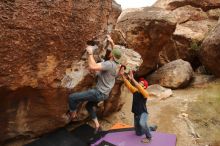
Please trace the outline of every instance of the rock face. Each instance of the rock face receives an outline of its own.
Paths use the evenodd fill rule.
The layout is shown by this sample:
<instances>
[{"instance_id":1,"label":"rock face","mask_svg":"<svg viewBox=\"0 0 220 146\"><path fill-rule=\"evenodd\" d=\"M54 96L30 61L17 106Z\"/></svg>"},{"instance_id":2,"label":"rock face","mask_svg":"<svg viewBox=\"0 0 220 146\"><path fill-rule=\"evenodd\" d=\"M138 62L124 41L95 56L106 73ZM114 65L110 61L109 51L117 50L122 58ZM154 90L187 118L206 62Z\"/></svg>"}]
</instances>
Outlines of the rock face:
<instances>
[{"instance_id":1,"label":"rock face","mask_svg":"<svg viewBox=\"0 0 220 146\"><path fill-rule=\"evenodd\" d=\"M176 17L177 21L178 24L184 23L188 21L192 21L203 20L208 18L208 15L200 8L196 8L190 5L188 5L181 7L177 8L170 12Z\"/></svg>"},{"instance_id":2,"label":"rock face","mask_svg":"<svg viewBox=\"0 0 220 146\"><path fill-rule=\"evenodd\" d=\"M150 85L147 89L148 93L149 91L150 98L167 99L166 98L170 97L173 93L171 89L165 88L157 84L153 84L155 85Z\"/></svg>"},{"instance_id":3,"label":"rock face","mask_svg":"<svg viewBox=\"0 0 220 146\"><path fill-rule=\"evenodd\" d=\"M211 30L217 25L218 9L218 4L213 1L206 1L206 4L200 1L178 0L168 0L166 1L159 1L153 6L160 7L165 9L169 9L171 14L176 18L177 24L175 31L169 41L164 45L162 50L159 54L159 65L161 66L171 61L178 59L182 59L191 63L194 69L201 65L198 58L198 53L201 44L204 39ZM209 11L204 10L204 6L209 7ZM215 5L215 7L211 6Z\"/></svg>"},{"instance_id":4,"label":"rock face","mask_svg":"<svg viewBox=\"0 0 220 146\"><path fill-rule=\"evenodd\" d=\"M173 35L170 41L165 45L160 53L160 58L159 62L160 66L177 59L182 59L187 61L191 63L194 69L201 65L201 64L198 58L198 52L201 47L201 43L207 34L208 34L212 27L216 25L216 21L211 21L201 20L203 21L188 22L183 25L178 25L175 32L176 35ZM194 27L197 26L197 28ZM203 22L205 23L200 23Z\"/></svg>"},{"instance_id":5,"label":"rock face","mask_svg":"<svg viewBox=\"0 0 220 146\"><path fill-rule=\"evenodd\" d=\"M166 87L174 89L184 87L188 85L193 75L193 70L190 64L187 62L180 59L175 61L174 61L164 65L164 66L160 68L155 72L149 76L147 78L150 84L158 84L164 87Z\"/></svg>"},{"instance_id":6,"label":"rock face","mask_svg":"<svg viewBox=\"0 0 220 146\"><path fill-rule=\"evenodd\" d=\"M172 36L170 42L165 45L160 53L160 61L159 61L161 66L171 61L178 59L182 59L188 61L196 68L199 64L197 52L199 51L201 42L202 42L205 37L210 31L212 28L216 26L217 22L218 21L212 20L201 20L199 21L189 21L182 24L178 24L175 31Z\"/></svg>"},{"instance_id":7,"label":"rock face","mask_svg":"<svg viewBox=\"0 0 220 146\"><path fill-rule=\"evenodd\" d=\"M116 29L114 30L113 30L111 34L112 38L113 39L115 44L122 45L123 46L127 46L127 43L124 35L122 31Z\"/></svg>"},{"instance_id":8,"label":"rock face","mask_svg":"<svg viewBox=\"0 0 220 146\"><path fill-rule=\"evenodd\" d=\"M134 9L130 9L123 11L119 18L117 22L116 28L120 30L124 35L127 43L128 48L131 48L140 53L144 61L138 73L140 75L144 75L148 73L154 69L157 65L158 59L158 55L161 50L163 45L168 41L174 31L175 27L175 18L167 11L159 8L155 8L145 7L147 8Z\"/></svg>"},{"instance_id":9,"label":"rock face","mask_svg":"<svg viewBox=\"0 0 220 146\"><path fill-rule=\"evenodd\" d=\"M169 0L165 1L158 1L153 7L149 8L150 7L135 9L130 9L123 11L118 20L116 27L121 32L123 37L119 37L118 32L115 36L120 44L127 44L128 47L134 49L142 55L144 62L138 73L140 76L145 75L155 69L157 65L161 66L174 60L181 59L190 62L194 69L201 65L201 63L198 58L198 53L202 42L209 32L217 25L218 9L219 6L217 1L208 1L202 2L182 0L179 1L181 4L174 5L177 1L173 0ZM171 2L171 5L176 7L168 8ZM151 35L153 34L160 34L158 35ZM172 25L176 23L178 25ZM206 9L210 11L203 10Z\"/></svg>"},{"instance_id":10,"label":"rock face","mask_svg":"<svg viewBox=\"0 0 220 146\"><path fill-rule=\"evenodd\" d=\"M188 5L192 5L192 6L201 8L205 11L209 10L210 9L219 8L220 6L220 1L218 0L158 0L154 5L155 7L159 7L171 10L176 9L176 8Z\"/></svg>"},{"instance_id":11,"label":"rock face","mask_svg":"<svg viewBox=\"0 0 220 146\"><path fill-rule=\"evenodd\" d=\"M219 23L216 28L212 30L212 31L205 39L202 44L200 52L200 57L201 61L205 67L209 69L212 73L218 77L220 77L220 70L219 66L220 60L219 61L220 55L220 23Z\"/></svg>"},{"instance_id":12,"label":"rock face","mask_svg":"<svg viewBox=\"0 0 220 146\"><path fill-rule=\"evenodd\" d=\"M177 27L174 33L175 36L181 36L187 39L196 40L194 41L200 42L205 38L205 34L206 36L211 30L213 28L216 26L217 22L216 20L201 20L199 21L187 21L187 22L183 24L177 25Z\"/></svg>"},{"instance_id":13,"label":"rock face","mask_svg":"<svg viewBox=\"0 0 220 146\"><path fill-rule=\"evenodd\" d=\"M215 79L214 75L207 75L195 73L193 76L192 83L191 81L190 86L196 87L200 87L205 85L205 84L214 80Z\"/></svg>"},{"instance_id":14,"label":"rock face","mask_svg":"<svg viewBox=\"0 0 220 146\"><path fill-rule=\"evenodd\" d=\"M207 12L209 17L210 18L218 20L220 16L220 8L216 8L218 9L212 9Z\"/></svg>"},{"instance_id":15,"label":"rock face","mask_svg":"<svg viewBox=\"0 0 220 146\"><path fill-rule=\"evenodd\" d=\"M94 36L100 39L107 33L108 29L114 27L117 18L120 14L121 10L120 6L111 0L98 0L95 2L88 0L81 0L73 1L69 0L63 1L46 1L42 0L34 1L22 0L24 1L14 0L0 2L0 69L0 94L1 98L0 107L0 143L5 140L17 137L17 136L34 137L62 126L66 123L61 118L62 114L66 112L67 108L67 95L71 92L85 90L93 85L94 79L88 73L85 62L81 58L85 51L86 41L91 40Z\"/></svg>"}]
</instances>

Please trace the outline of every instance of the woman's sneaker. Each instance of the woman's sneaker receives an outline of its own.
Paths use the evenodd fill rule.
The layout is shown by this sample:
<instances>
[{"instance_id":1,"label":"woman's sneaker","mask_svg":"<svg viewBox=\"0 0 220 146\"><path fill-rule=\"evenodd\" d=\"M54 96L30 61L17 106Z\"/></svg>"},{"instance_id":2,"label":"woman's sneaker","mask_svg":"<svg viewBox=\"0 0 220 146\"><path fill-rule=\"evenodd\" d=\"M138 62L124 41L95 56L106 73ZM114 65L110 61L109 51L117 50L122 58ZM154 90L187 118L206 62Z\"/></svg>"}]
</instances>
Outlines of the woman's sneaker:
<instances>
[{"instance_id":1,"label":"woman's sneaker","mask_svg":"<svg viewBox=\"0 0 220 146\"><path fill-rule=\"evenodd\" d=\"M140 141L143 143L147 143L145 144L150 143L151 139L145 138L144 138Z\"/></svg>"},{"instance_id":2,"label":"woman's sneaker","mask_svg":"<svg viewBox=\"0 0 220 146\"><path fill-rule=\"evenodd\" d=\"M149 127L150 131L156 131L158 127L157 125L152 125Z\"/></svg>"}]
</instances>

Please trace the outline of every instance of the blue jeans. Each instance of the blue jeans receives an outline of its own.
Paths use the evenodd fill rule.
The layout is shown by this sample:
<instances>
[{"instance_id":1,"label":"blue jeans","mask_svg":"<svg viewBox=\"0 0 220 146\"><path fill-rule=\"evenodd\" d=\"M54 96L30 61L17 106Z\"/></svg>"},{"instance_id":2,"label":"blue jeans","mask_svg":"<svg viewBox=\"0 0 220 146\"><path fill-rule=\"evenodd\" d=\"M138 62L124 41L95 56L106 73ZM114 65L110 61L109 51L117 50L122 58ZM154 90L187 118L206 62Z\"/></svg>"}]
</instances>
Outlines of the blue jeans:
<instances>
[{"instance_id":1,"label":"blue jeans","mask_svg":"<svg viewBox=\"0 0 220 146\"><path fill-rule=\"evenodd\" d=\"M72 112L76 111L77 107L79 103L84 101L88 101L87 106L86 104L86 109L87 109L92 118L93 119L97 118L96 114L94 110L94 106L100 101L107 99L108 96L99 91L100 90L94 89L89 89L89 90L81 92L75 93L70 94L69 97L69 104L70 112Z\"/></svg>"},{"instance_id":2,"label":"blue jeans","mask_svg":"<svg viewBox=\"0 0 220 146\"><path fill-rule=\"evenodd\" d=\"M135 115L134 113L134 124L136 135L140 136L144 134L146 135L146 138L151 139L152 136L150 132L150 130L151 132L150 127L149 128L147 122L148 118L148 114L145 112L144 112L140 115Z\"/></svg>"}]
</instances>

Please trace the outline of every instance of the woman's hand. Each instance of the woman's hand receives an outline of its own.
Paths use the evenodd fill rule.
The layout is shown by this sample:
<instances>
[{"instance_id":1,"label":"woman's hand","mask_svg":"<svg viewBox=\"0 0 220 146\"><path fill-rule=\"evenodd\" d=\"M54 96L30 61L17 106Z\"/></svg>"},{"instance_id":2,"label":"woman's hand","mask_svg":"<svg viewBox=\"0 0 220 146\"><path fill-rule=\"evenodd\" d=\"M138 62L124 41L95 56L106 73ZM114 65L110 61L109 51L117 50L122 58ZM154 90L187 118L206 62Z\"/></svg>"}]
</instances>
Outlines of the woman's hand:
<instances>
[{"instance_id":1,"label":"woman's hand","mask_svg":"<svg viewBox=\"0 0 220 146\"><path fill-rule=\"evenodd\" d=\"M133 73L130 69L128 76L129 79L132 80L134 79Z\"/></svg>"},{"instance_id":2,"label":"woman's hand","mask_svg":"<svg viewBox=\"0 0 220 146\"><path fill-rule=\"evenodd\" d=\"M113 41L110 35L108 35L106 36L108 41L110 42L114 42Z\"/></svg>"},{"instance_id":3,"label":"woman's hand","mask_svg":"<svg viewBox=\"0 0 220 146\"><path fill-rule=\"evenodd\" d=\"M112 49L113 49L115 45L114 42L110 36L110 35L105 36L107 37L107 41L110 42L111 48Z\"/></svg>"},{"instance_id":4,"label":"woman's hand","mask_svg":"<svg viewBox=\"0 0 220 146\"><path fill-rule=\"evenodd\" d=\"M123 65L122 64L119 70L119 75L123 76L125 71L125 66Z\"/></svg>"}]
</instances>

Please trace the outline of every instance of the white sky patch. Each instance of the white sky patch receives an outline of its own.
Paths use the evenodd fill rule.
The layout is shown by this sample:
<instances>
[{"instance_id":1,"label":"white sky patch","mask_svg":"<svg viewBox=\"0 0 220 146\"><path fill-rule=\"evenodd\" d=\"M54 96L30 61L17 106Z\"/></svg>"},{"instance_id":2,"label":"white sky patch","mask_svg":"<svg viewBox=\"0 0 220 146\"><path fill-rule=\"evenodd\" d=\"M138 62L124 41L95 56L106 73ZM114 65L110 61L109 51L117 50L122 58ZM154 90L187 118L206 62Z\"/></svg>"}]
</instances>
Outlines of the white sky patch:
<instances>
[{"instance_id":1,"label":"white sky patch","mask_svg":"<svg viewBox=\"0 0 220 146\"><path fill-rule=\"evenodd\" d=\"M136 8L148 6L152 6L157 0L115 0L117 3L121 5L122 9L132 8Z\"/></svg>"}]
</instances>

